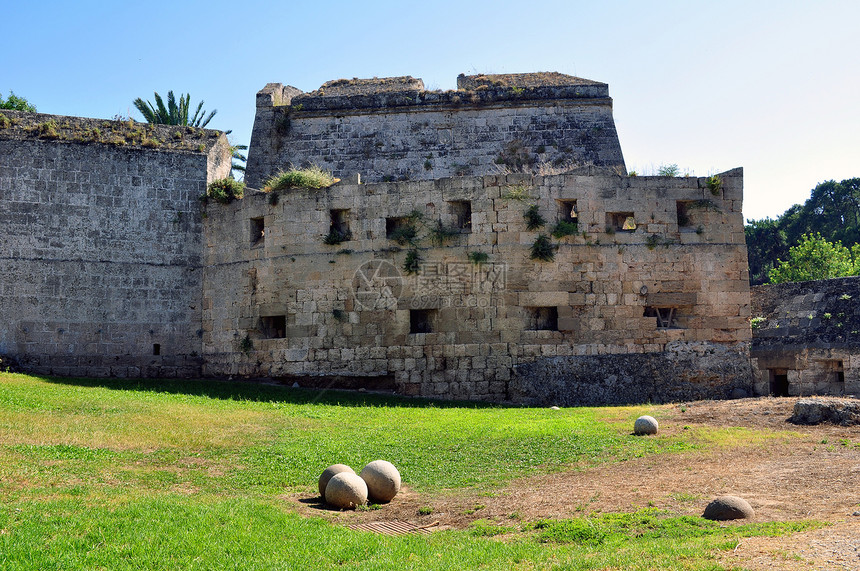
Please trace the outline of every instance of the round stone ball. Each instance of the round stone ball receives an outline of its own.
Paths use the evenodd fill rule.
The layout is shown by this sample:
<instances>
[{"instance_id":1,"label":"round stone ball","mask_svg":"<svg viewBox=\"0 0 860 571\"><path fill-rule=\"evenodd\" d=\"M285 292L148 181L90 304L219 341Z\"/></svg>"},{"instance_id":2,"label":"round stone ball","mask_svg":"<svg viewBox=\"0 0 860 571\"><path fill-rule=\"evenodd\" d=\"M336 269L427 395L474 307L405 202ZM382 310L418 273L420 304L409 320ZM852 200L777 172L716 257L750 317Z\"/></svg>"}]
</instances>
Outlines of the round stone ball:
<instances>
[{"instance_id":1,"label":"round stone ball","mask_svg":"<svg viewBox=\"0 0 860 571\"><path fill-rule=\"evenodd\" d=\"M755 516L755 512L748 502L741 497L727 495L716 498L707 505L702 517L710 520L721 521L739 519L750 519Z\"/></svg>"},{"instance_id":2,"label":"round stone ball","mask_svg":"<svg viewBox=\"0 0 860 571\"><path fill-rule=\"evenodd\" d=\"M319 477L318 484L319 492L321 497L325 498L325 491L329 482L334 475L344 472L355 474L354 470L349 466L342 464L335 464L326 468Z\"/></svg>"},{"instance_id":3,"label":"round stone ball","mask_svg":"<svg viewBox=\"0 0 860 571\"><path fill-rule=\"evenodd\" d=\"M634 425L634 433L637 435L650 435L657 434L658 430L658 423L656 419L647 415L638 417Z\"/></svg>"},{"instance_id":4,"label":"round stone ball","mask_svg":"<svg viewBox=\"0 0 860 571\"><path fill-rule=\"evenodd\" d=\"M360 472L360 477L366 482L370 499L379 503L383 503L391 501L399 491L401 486L401 478L399 472L394 465L389 462L382 460L376 460L366 465Z\"/></svg>"},{"instance_id":5,"label":"round stone ball","mask_svg":"<svg viewBox=\"0 0 860 571\"><path fill-rule=\"evenodd\" d=\"M368 495L368 489L364 480L357 475L351 472L341 472L331 477L325 490L325 499L328 504L341 509L354 509L359 506L367 503Z\"/></svg>"}]
</instances>

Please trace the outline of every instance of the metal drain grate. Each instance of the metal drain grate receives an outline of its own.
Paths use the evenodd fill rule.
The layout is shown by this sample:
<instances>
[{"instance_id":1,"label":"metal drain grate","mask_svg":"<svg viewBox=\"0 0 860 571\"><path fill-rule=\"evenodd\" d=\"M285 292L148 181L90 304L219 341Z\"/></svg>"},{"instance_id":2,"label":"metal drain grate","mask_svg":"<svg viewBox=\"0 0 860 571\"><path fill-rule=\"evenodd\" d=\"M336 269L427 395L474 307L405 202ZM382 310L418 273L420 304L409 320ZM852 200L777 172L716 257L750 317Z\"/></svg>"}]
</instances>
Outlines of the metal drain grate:
<instances>
[{"instance_id":1,"label":"metal drain grate","mask_svg":"<svg viewBox=\"0 0 860 571\"><path fill-rule=\"evenodd\" d=\"M428 534L439 528L439 522L437 521L427 525L420 526L416 526L407 522L399 521L390 521L388 522L374 522L363 524L356 524L348 526L351 529L361 531L368 531L388 535L401 535L410 533L419 534Z\"/></svg>"}]
</instances>

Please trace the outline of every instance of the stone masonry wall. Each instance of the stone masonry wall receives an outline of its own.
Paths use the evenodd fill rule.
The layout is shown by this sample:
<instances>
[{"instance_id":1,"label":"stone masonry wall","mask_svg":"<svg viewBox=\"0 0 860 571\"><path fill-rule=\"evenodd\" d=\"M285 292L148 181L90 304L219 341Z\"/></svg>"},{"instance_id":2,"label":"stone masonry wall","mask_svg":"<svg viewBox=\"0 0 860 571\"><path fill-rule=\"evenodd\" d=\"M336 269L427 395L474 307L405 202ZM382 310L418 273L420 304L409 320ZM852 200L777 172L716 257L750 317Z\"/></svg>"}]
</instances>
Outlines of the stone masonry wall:
<instances>
[{"instance_id":1,"label":"stone masonry wall","mask_svg":"<svg viewBox=\"0 0 860 571\"><path fill-rule=\"evenodd\" d=\"M360 185L353 179L322 190L293 189L271 193L249 192L244 199L229 205L208 204L205 222L206 252L202 326L205 374L297 379L302 384L392 387L405 394L537 403L628 402L645 399L723 397L752 388L747 346L750 337L748 274L742 215L742 170L722 173L722 188L713 192L704 178L628 177L592 167L557 176L506 175ZM578 225L574 234L550 240L555 248L552 262L529 258L539 234L546 237L560 218ZM414 248L392 239L415 212L421 216ZM528 231L524 215L533 203L547 224ZM349 240L331 246L322 242L334 230L349 231ZM439 222L454 233L440 244L431 240Z\"/></svg>"},{"instance_id":2,"label":"stone masonry wall","mask_svg":"<svg viewBox=\"0 0 860 571\"><path fill-rule=\"evenodd\" d=\"M752 288L752 314L754 321L751 355L756 373L756 390L758 394L785 393L793 396L816 394L860 394L860 303L860 276L825 280L757 286ZM784 385L780 386L777 376L782 376Z\"/></svg>"},{"instance_id":3,"label":"stone masonry wall","mask_svg":"<svg viewBox=\"0 0 860 571\"><path fill-rule=\"evenodd\" d=\"M200 312L202 285L202 230L200 198L210 177L225 177L231 167L226 139L217 132L5 111L0 122L0 275L0 355L12 356L25 370L45 374L100 376L199 376L201 363Z\"/></svg>"},{"instance_id":4,"label":"stone masonry wall","mask_svg":"<svg viewBox=\"0 0 860 571\"><path fill-rule=\"evenodd\" d=\"M460 77L458 91L426 91L421 80L409 77L366 80L338 80L324 84L319 90L307 94L283 84L269 84L257 94L257 110L250 148L246 181L251 188L261 188L266 179L280 170L314 164L342 178L359 173L368 181L430 180L457 175L480 175L498 173L500 168L530 171L542 164L559 169L588 165L615 167L619 174L627 174L612 114L612 103L606 84L552 73Z\"/></svg>"}]
</instances>

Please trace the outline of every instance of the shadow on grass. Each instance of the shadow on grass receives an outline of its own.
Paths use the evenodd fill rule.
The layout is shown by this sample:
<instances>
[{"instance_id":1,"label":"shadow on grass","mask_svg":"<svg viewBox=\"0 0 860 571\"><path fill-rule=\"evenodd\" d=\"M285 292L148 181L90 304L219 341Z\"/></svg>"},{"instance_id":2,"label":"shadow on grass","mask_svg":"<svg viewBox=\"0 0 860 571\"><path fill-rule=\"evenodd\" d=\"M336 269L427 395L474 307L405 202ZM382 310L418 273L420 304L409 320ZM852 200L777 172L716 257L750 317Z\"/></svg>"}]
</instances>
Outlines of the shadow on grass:
<instances>
[{"instance_id":1,"label":"shadow on grass","mask_svg":"<svg viewBox=\"0 0 860 571\"><path fill-rule=\"evenodd\" d=\"M280 402L294 404L313 404L361 407L370 406L379 406L413 408L503 408L505 405L472 401L446 401L423 398L392 395L331 388L298 388L257 380L230 381L217 379L147 379L103 378L70 378L32 375L33 377L50 383L73 386L101 388L113 390L142 391L198 396L226 400L261 402Z\"/></svg>"},{"instance_id":2,"label":"shadow on grass","mask_svg":"<svg viewBox=\"0 0 860 571\"><path fill-rule=\"evenodd\" d=\"M327 511L338 512L342 510L326 503L324 499L317 495L317 496L305 498L300 498L296 501L312 509Z\"/></svg>"}]
</instances>

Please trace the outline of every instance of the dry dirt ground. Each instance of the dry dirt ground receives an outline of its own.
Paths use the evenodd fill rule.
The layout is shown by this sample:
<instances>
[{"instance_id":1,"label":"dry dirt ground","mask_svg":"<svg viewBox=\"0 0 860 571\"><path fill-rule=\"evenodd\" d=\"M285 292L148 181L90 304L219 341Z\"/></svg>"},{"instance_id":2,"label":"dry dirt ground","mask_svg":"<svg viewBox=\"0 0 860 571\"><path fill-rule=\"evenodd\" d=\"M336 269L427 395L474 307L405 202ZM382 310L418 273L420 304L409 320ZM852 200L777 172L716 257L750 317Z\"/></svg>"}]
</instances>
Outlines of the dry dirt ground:
<instances>
[{"instance_id":1,"label":"dry dirt ground","mask_svg":"<svg viewBox=\"0 0 860 571\"><path fill-rule=\"evenodd\" d=\"M660 436L698 427L744 427L771 432L774 436L741 445L726 444L711 446L708 450L656 455L578 470L522 478L491 494L478 492L425 495L405 487L391 503L373 511L337 512L326 509L317 498L307 494L292 497L303 513L351 524L392 521L402 521L431 529L462 528L477 519L493 519L504 522L573 517L595 511L612 512L630 511L651 506L683 515L700 515L711 498L728 493L746 498L756 511L755 521L814 519L832 523L825 528L778 538L744 538L735 550L724 555L723 565L756 569L860 569L860 426L846 427L832 425L800 426L787 423L797 398L760 398L725 401L708 401L658 406L661 416ZM421 506L433 506L430 515L418 515Z\"/></svg>"}]
</instances>

